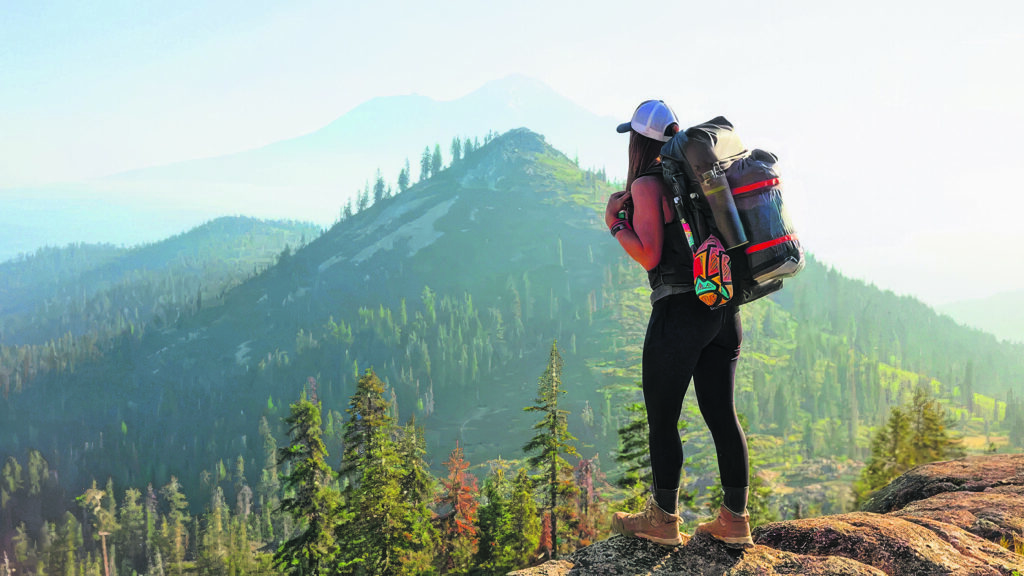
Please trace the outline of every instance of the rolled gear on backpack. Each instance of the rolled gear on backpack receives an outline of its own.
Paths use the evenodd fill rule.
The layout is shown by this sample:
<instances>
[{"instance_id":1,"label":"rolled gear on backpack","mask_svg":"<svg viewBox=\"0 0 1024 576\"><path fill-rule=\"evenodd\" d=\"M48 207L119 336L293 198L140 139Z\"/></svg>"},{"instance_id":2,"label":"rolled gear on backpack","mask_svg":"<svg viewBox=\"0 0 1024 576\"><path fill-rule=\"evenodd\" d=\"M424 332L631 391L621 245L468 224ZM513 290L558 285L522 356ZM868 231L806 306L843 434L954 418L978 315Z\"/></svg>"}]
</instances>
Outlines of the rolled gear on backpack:
<instances>
[{"instance_id":1,"label":"rolled gear on backpack","mask_svg":"<svg viewBox=\"0 0 1024 576\"><path fill-rule=\"evenodd\" d=\"M775 167L777 156L761 150L746 151L729 121L721 116L677 134L661 149L663 177L673 193L673 203L694 253L701 252L709 238L718 237L728 251L734 295L730 303L740 305L781 289L783 278L794 276L804 267L803 251L782 201L780 179Z\"/></svg>"},{"instance_id":2,"label":"rolled gear on backpack","mask_svg":"<svg viewBox=\"0 0 1024 576\"><path fill-rule=\"evenodd\" d=\"M747 156L733 163L727 173L734 201L744 229L748 234L749 243L744 249L750 269L750 276L756 285L780 278L787 278L795 275L805 266L803 251L782 198L781 182L776 167L777 157L769 152L755 149Z\"/></svg>"}]
</instances>

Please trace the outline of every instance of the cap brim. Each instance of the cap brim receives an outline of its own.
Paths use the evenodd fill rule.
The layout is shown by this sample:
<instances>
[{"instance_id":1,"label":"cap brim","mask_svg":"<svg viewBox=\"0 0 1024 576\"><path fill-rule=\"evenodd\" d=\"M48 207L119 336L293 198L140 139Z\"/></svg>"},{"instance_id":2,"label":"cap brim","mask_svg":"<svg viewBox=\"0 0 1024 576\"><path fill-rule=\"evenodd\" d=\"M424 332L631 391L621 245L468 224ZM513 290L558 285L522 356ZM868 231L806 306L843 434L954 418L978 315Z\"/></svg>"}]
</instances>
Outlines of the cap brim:
<instances>
[{"instance_id":1,"label":"cap brim","mask_svg":"<svg viewBox=\"0 0 1024 576\"><path fill-rule=\"evenodd\" d=\"M625 133L630 131L631 127L631 122L626 122L619 125L618 126L616 130L619 133Z\"/></svg>"}]
</instances>

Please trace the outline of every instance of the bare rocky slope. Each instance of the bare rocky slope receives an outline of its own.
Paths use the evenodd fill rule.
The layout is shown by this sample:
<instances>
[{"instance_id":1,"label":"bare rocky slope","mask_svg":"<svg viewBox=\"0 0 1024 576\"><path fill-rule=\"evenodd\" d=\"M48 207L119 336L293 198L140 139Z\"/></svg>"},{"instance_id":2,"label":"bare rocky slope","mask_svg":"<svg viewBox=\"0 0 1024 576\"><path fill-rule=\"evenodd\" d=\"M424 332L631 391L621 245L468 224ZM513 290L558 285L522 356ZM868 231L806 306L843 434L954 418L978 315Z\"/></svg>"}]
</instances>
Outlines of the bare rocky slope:
<instances>
[{"instance_id":1,"label":"bare rocky slope","mask_svg":"<svg viewBox=\"0 0 1024 576\"><path fill-rule=\"evenodd\" d=\"M568 558L512 573L517 576L672 574L681 576L860 575L918 576L930 575L985 576L1010 576L1024 573L1024 557L1006 547L1024 548L1024 454L976 456L921 466L906 473L875 494L860 512L772 523L754 530L755 547L744 552L728 550L703 534L684 539L684 544L672 550L644 541L616 536L574 552Z\"/></svg>"}]
</instances>

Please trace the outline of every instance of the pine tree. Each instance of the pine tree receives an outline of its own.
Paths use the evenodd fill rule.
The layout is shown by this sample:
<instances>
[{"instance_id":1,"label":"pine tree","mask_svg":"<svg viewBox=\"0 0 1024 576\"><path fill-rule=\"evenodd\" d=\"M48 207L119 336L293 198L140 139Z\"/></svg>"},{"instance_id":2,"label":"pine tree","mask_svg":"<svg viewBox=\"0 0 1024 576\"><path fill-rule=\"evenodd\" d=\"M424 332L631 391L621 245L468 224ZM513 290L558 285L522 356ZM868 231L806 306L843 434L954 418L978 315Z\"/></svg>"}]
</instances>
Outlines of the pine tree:
<instances>
[{"instance_id":1,"label":"pine tree","mask_svg":"<svg viewBox=\"0 0 1024 576\"><path fill-rule=\"evenodd\" d=\"M961 389L961 403L965 405L968 413L968 418L972 417L975 405L974 400L974 365L973 360L969 360L966 365L964 379Z\"/></svg>"},{"instance_id":2,"label":"pine tree","mask_svg":"<svg viewBox=\"0 0 1024 576\"><path fill-rule=\"evenodd\" d=\"M477 498L478 489L476 477L467 472L469 464L465 459L461 447L457 444L445 464L448 471L448 478L440 480L444 489L438 500L440 507L448 512L443 516L441 526L442 548L438 556L439 566L442 572L448 574L465 574L470 567L470 562L478 544L477 529Z\"/></svg>"},{"instance_id":3,"label":"pine tree","mask_svg":"<svg viewBox=\"0 0 1024 576\"><path fill-rule=\"evenodd\" d=\"M791 424L790 419L790 411L789 400L787 397L785 388L779 385L776 389L773 400L773 407L774 411L773 418L775 423L779 429L779 435L784 437L787 433Z\"/></svg>"},{"instance_id":4,"label":"pine tree","mask_svg":"<svg viewBox=\"0 0 1024 576\"><path fill-rule=\"evenodd\" d=\"M351 398L349 407L345 411L349 418L344 426L344 434L343 438L344 450L339 474L352 485L356 482L368 453L368 448L372 432L379 428L389 429L394 424L387 413L388 404L384 399L384 384L371 369L366 369L365 374L358 379L355 392Z\"/></svg>"},{"instance_id":5,"label":"pine tree","mask_svg":"<svg viewBox=\"0 0 1024 576\"><path fill-rule=\"evenodd\" d=\"M400 171L398 176L397 183L400 193L404 192L410 187L410 168L409 159L406 157L404 167Z\"/></svg>"},{"instance_id":6,"label":"pine tree","mask_svg":"<svg viewBox=\"0 0 1024 576\"><path fill-rule=\"evenodd\" d=\"M223 491L220 486L214 486L209 509L203 520L203 527L200 539L200 549L197 562L200 573L212 576L227 576L229 572L229 544L228 523L230 519L224 498Z\"/></svg>"},{"instance_id":7,"label":"pine tree","mask_svg":"<svg viewBox=\"0 0 1024 576\"><path fill-rule=\"evenodd\" d=\"M653 480L650 458L646 409L643 403L634 403L624 408L630 414L628 423L618 429L619 445L616 452L615 461L620 464L620 475L615 481L616 486L626 491L626 497L613 508L617 510L632 512L642 509L649 496Z\"/></svg>"},{"instance_id":8,"label":"pine tree","mask_svg":"<svg viewBox=\"0 0 1024 576\"><path fill-rule=\"evenodd\" d=\"M408 516L403 522L404 541L400 540L400 562L404 573L417 574L429 571L434 561L439 533L431 521L433 513L428 506L434 502L434 486L436 482L423 458L427 454L423 428L417 427L414 416L402 429L397 448L400 461L403 469L399 482L401 497L408 505L407 511Z\"/></svg>"},{"instance_id":9,"label":"pine tree","mask_svg":"<svg viewBox=\"0 0 1024 576\"><path fill-rule=\"evenodd\" d=\"M403 460L399 445L395 440L396 428L388 410L389 404L384 398L384 384L372 370L367 370L359 380L347 411L349 418L345 425L345 449L341 470L347 482L344 493L345 521L339 525L338 532L342 544L341 565L348 569L359 563L362 572L383 575L417 573L419 568L428 567L432 557L429 546L429 529L422 526L424 508L415 506L410 495L403 493L403 486L409 486L413 492L424 489L422 478L410 480L409 463Z\"/></svg>"},{"instance_id":10,"label":"pine tree","mask_svg":"<svg viewBox=\"0 0 1024 576\"><path fill-rule=\"evenodd\" d=\"M188 504L185 497L181 492L181 486L176 477L172 475L170 481L159 491L167 506L167 514L160 516L160 524L154 540L160 548L166 574L183 574L183 565L186 552L189 546L189 534L188 525L191 519L188 513Z\"/></svg>"},{"instance_id":11,"label":"pine tree","mask_svg":"<svg viewBox=\"0 0 1024 576\"><path fill-rule=\"evenodd\" d=\"M103 539L120 529L116 519L116 504L110 505L114 502L112 497L113 487L112 481L108 483L107 491L97 489L94 481L91 488L86 490L84 494L77 498L79 505L86 510L91 520L93 537L97 541ZM106 543L104 539L102 545L106 555Z\"/></svg>"},{"instance_id":12,"label":"pine tree","mask_svg":"<svg viewBox=\"0 0 1024 576\"><path fill-rule=\"evenodd\" d=\"M236 458L235 464L233 470L232 477L234 493L237 496L240 491L248 484L245 475L245 459L240 453Z\"/></svg>"},{"instance_id":13,"label":"pine tree","mask_svg":"<svg viewBox=\"0 0 1024 576\"><path fill-rule=\"evenodd\" d=\"M376 174L375 181L373 188L373 195L374 203L377 203L386 197L386 185L381 172L378 167Z\"/></svg>"},{"instance_id":14,"label":"pine tree","mask_svg":"<svg viewBox=\"0 0 1024 576\"><path fill-rule=\"evenodd\" d=\"M369 183L366 183L363 189L360 190L357 195L356 206L356 211L361 212L368 208L370 204L371 196Z\"/></svg>"},{"instance_id":15,"label":"pine tree","mask_svg":"<svg viewBox=\"0 0 1024 576\"><path fill-rule=\"evenodd\" d=\"M919 386L914 392L908 412L910 419L910 443L913 454L913 465L923 464L963 455L963 450L958 439L954 438L946 430L951 424L944 408L933 398L923 386Z\"/></svg>"},{"instance_id":16,"label":"pine tree","mask_svg":"<svg viewBox=\"0 0 1024 576\"><path fill-rule=\"evenodd\" d=\"M73 576L77 574L77 551L81 550L83 543L81 527L74 515L68 510L57 527L57 548L59 552L56 556L57 560L51 568L51 573L62 576Z\"/></svg>"},{"instance_id":17,"label":"pine tree","mask_svg":"<svg viewBox=\"0 0 1024 576\"><path fill-rule=\"evenodd\" d=\"M419 182L423 182L430 178L431 174L432 158L431 152L429 146L426 146L422 154L420 161L420 173Z\"/></svg>"},{"instance_id":18,"label":"pine tree","mask_svg":"<svg viewBox=\"0 0 1024 576\"><path fill-rule=\"evenodd\" d=\"M43 456L38 450L32 449L28 452L29 457L27 465L28 487L28 492L30 496L38 496L42 491L44 483L49 476L49 472L48 463Z\"/></svg>"},{"instance_id":19,"label":"pine tree","mask_svg":"<svg viewBox=\"0 0 1024 576\"><path fill-rule=\"evenodd\" d=\"M533 488L525 469L519 469L514 478L510 477L508 463L499 460L484 482L481 491L483 502L478 510L479 544L474 564L483 574L505 574L528 565L532 552L537 549L541 527L532 493Z\"/></svg>"},{"instance_id":20,"label":"pine tree","mask_svg":"<svg viewBox=\"0 0 1024 576\"><path fill-rule=\"evenodd\" d=\"M855 486L857 505L862 504L871 494L914 466L961 455L962 451L959 441L952 436L945 411L937 401L933 400L923 387L918 387L909 406L892 408L887 422L873 436L871 446L871 456Z\"/></svg>"},{"instance_id":21,"label":"pine tree","mask_svg":"<svg viewBox=\"0 0 1024 576\"><path fill-rule=\"evenodd\" d=\"M630 414L628 423L618 429L619 444L614 461L620 464L621 476L615 481L615 485L621 488L629 488L639 483L643 486L652 486L652 476L648 435L648 426L646 409L643 403L636 402L625 407L626 411Z\"/></svg>"},{"instance_id":22,"label":"pine tree","mask_svg":"<svg viewBox=\"0 0 1024 576\"><path fill-rule=\"evenodd\" d=\"M456 136L452 139L450 151L451 149L452 160L451 164L453 165L458 162L461 158L462 150L462 146L460 138Z\"/></svg>"},{"instance_id":23,"label":"pine tree","mask_svg":"<svg viewBox=\"0 0 1024 576\"><path fill-rule=\"evenodd\" d=\"M541 420L532 426L536 433L523 447L524 452L531 454L527 461L532 468L541 471L536 478L545 497L544 508L551 518L552 558L558 558L559 518L568 519L577 489L572 477L572 467L562 455L577 455L576 447L570 443L577 439L568 432L567 417L568 411L558 409L558 397L566 392L561 389L561 376L562 360L555 341L550 352L548 364L543 375L538 379L538 394L534 405L524 408L525 412L541 412Z\"/></svg>"},{"instance_id":24,"label":"pine tree","mask_svg":"<svg viewBox=\"0 0 1024 576\"><path fill-rule=\"evenodd\" d=\"M379 427L371 430L367 446L367 456L363 462L357 489L347 503L351 511L353 519L342 527L341 533L353 535L360 553L350 559L362 561L363 570L373 574L390 575L402 573L402 551L404 536L405 521L408 516L408 506L402 498L400 487L402 468L390 427Z\"/></svg>"},{"instance_id":25,"label":"pine tree","mask_svg":"<svg viewBox=\"0 0 1024 576\"><path fill-rule=\"evenodd\" d=\"M430 160L431 164L431 175L435 175L439 174L443 166L443 160L441 155L441 151L439 143L435 143L435 146Z\"/></svg>"},{"instance_id":26,"label":"pine tree","mask_svg":"<svg viewBox=\"0 0 1024 576\"><path fill-rule=\"evenodd\" d=\"M284 479L286 489L290 490L290 495L281 500L281 509L292 516L303 527L299 533L284 543L274 555L274 566L291 574L331 574L338 550L335 534L339 511L339 497L332 483L333 474L326 461L328 455L322 441L320 404L310 402L303 394L299 401L290 406L290 415L284 420L289 426L290 445L279 450L279 466L291 465L291 470Z\"/></svg>"},{"instance_id":27,"label":"pine tree","mask_svg":"<svg viewBox=\"0 0 1024 576\"><path fill-rule=\"evenodd\" d=\"M508 541L510 540L512 519L509 513L509 507L511 495L511 482L506 476L508 467L506 462L500 460L494 464L491 472L484 480L481 490L483 501L478 510L478 531L479 539L477 552L473 563L483 573L508 573L516 568Z\"/></svg>"},{"instance_id":28,"label":"pine tree","mask_svg":"<svg viewBox=\"0 0 1024 576\"><path fill-rule=\"evenodd\" d=\"M8 456L3 467L0 471L0 510L6 509L10 501L13 497L15 493L23 488L22 468L20 464L14 456Z\"/></svg>"},{"instance_id":29,"label":"pine tree","mask_svg":"<svg viewBox=\"0 0 1024 576\"><path fill-rule=\"evenodd\" d=\"M11 544L13 545L14 557L16 563L22 566L27 566L29 563L30 548L31 544L25 523L21 522L15 528L13 537L11 539Z\"/></svg>"},{"instance_id":30,"label":"pine tree","mask_svg":"<svg viewBox=\"0 0 1024 576\"><path fill-rule=\"evenodd\" d=\"M532 554L538 548L541 532L541 521L533 495L535 489L526 469L520 468L512 482L511 493L509 504L509 514L512 520L510 545L512 557L517 566L523 566L528 563Z\"/></svg>"},{"instance_id":31,"label":"pine tree","mask_svg":"<svg viewBox=\"0 0 1024 576\"><path fill-rule=\"evenodd\" d=\"M858 501L862 501L871 492L885 485L894 478L912 466L912 453L909 444L910 420L903 408L893 407L885 424L873 436L871 446L871 456L861 475L861 479L857 489Z\"/></svg>"},{"instance_id":32,"label":"pine tree","mask_svg":"<svg viewBox=\"0 0 1024 576\"><path fill-rule=\"evenodd\" d=\"M274 520L280 520L279 502L280 498L280 485L277 456L278 446L276 440L271 432L267 419L264 415L260 420L259 433L263 442L264 462L257 488L257 498L261 507L261 520L260 525L263 539L270 542L274 542L277 536L286 536L283 530L275 530Z\"/></svg>"},{"instance_id":33,"label":"pine tree","mask_svg":"<svg viewBox=\"0 0 1024 576\"><path fill-rule=\"evenodd\" d=\"M145 512L141 500L141 492L134 488L128 488L125 492L118 518L121 527L114 540L124 556L124 563L136 572L143 572L146 568L147 563L146 554L146 529Z\"/></svg>"}]
</instances>

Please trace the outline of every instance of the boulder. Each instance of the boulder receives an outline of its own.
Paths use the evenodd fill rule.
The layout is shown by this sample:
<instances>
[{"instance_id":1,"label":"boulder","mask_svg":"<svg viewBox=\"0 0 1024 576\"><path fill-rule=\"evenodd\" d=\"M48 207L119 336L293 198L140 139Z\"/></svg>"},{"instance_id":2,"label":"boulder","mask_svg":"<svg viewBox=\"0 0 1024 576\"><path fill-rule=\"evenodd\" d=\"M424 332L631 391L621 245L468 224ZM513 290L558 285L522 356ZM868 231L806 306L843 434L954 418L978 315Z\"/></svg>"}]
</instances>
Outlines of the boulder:
<instances>
[{"instance_id":1,"label":"boulder","mask_svg":"<svg viewBox=\"0 0 1024 576\"><path fill-rule=\"evenodd\" d=\"M1011 491L995 489L989 489L984 492L949 492L930 497L924 500L909 503L899 510L889 514L894 517L904 517L914 522L914 518L927 518L954 525L991 542L1024 545L1024 485Z\"/></svg>"},{"instance_id":2,"label":"boulder","mask_svg":"<svg viewBox=\"0 0 1024 576\"><path fill-rule=\"evenodd\" d=\"M773 523L759 527L753 532L756 544L801 554L845 557L870 565L890 575L1010 576L1014 570L1024 570L1024 558L955 526L929 519L900 518L889 515L859 512L824 517Z\"/></svg>"},{"instance_id":3,"label":"boulder","mask_svg":"<svg viewBox=\"0 0 1024 576\"><path fill-rule=\"evenodd\" d=\"M867 512L887 513L902 509L912 502L923 500L939 494L951 492L982 492L989 488L1006 487L1024 487L1024 454L970 456L956 460L939 462L923 465L906 472L887 486L878 490L860 509Z\"/></svg>"}]
</instances>

